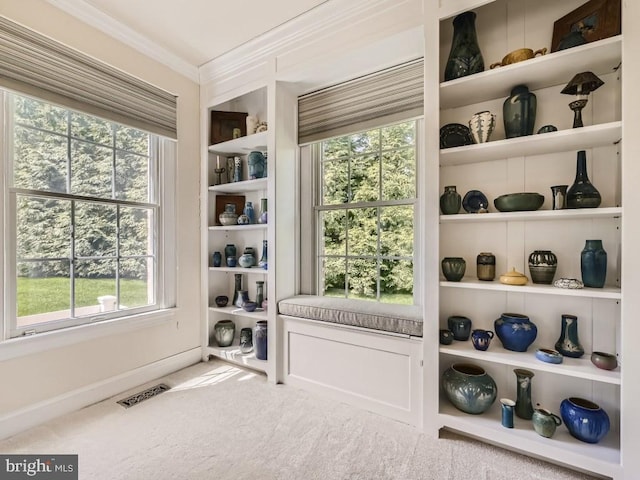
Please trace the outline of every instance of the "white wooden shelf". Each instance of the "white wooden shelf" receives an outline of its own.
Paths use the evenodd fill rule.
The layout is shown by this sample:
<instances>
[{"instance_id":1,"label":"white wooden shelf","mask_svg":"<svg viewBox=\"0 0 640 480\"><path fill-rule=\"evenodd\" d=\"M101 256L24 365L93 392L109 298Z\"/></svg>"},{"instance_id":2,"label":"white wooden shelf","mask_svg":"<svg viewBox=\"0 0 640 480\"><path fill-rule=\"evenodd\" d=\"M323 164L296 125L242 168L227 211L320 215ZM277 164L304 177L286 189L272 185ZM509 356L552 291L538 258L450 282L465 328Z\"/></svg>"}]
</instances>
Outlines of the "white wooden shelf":
<instances>
[{"instance_id":1,"label":"white wooden shelf","mask_svg":"<svg viewBox=\"0 0 640 480\"><path fill-rule=\"evenodd\" d=\"M539 155L560 152L584 150L589 148L614 144L621 139L622 125L620 121L608 123L527 136L444 149L440 150L440 166L447 166L478 163L516 157L521 157ZM575 157L571 157L571 161L575 161Z\"/></svg>"},{"instance_id":2,"label":"white wooden shelf","mask_svg":"<svg viewBox=\"0 0 640 480\"><path fill-rule=\"evenodd\" d=\"M209 226L208 229L210 231L234 231L236 232L254 230L267 230L267 224L250 224L248 225L239 225L221 226L215 225L217 226Z\"/></svg>"},{"instance_id":3,"label":"white wooden shelf","mask_svg":"<svg viewBox=\"0 0 640 480\"><path fill-rule=\"evenodd\" d=\"M501 291L522 293L548 295L554 295L619 300L622 298L620 288L607 286L603 288L564 289L548 285L531 283L521 286L506 285L499 282L497 278L492 282L482 281L472 277L464 277L460 282L440 281L440 287L470 289L489 291Z\"/></svg>"},{"instance_id":4,"label":"white wooden shelf","mask_svg":"<svg viewBox=\"0 0 640 480\"><path fill-rule=\"evenodd\" d=\"M268 270L261 268L256 266L256 267L247 268L237 267L209 267L209 271L231 273L239 273L258 274L267 275Z\"/></svg>"},{"instance_id":5,"label":"white wooden shelf","mask_svg":"<svg viewBox=\"0 0 640 480\"><path fill-rule=\"evenodd\" d=\"M441 397L439 418L441 426L483 439L491 443L514 449L531 456L541 456L548 460L575 466L603 475L614 477L621 473L620 443L618 434L612 430L598 444L589 444L573 438L564 425L559 426L552 438L541 437L533 429L531 421L514 417L514 429L507 429L501 425L501 407L498 399L487 412L480 415L470 415L458 410L445 398ZM542 406L558 414L560 401L556 404Z\"/></svg>"},{"instance_id":6,"label":"white wooden shelf","mask_svg":"<svg viewBox=\"0 0 640 480\"><path fill-rule=\"evenodd\" d=\"M245 192L266 190L268 178L261 178L259 179L253 179L210 186L208 190L213 192L222 193L240 193Z\"/></svg>"},{"instance_id":7,"label":"white wooden shelf","mask_svg":"<svg viewBox=\"0 0 640 480\"><path fill-rule=\"evenodd\" d=\"M494 2L496 0L440 0L439 17L442 20L472 9Z\"/></svg>"},{"instance_id":8,"label":"white wooden shelf","mask_svg":"<svg viewBox=\"0 0 640 480\"><path fill-rule=\"evenodd\" d=\"M246 354L240 352L239 339L235 339L233 345L228 347L208 346L206 350L208 354L216 356L229 362L263 372L267 372L268 361L256 359L254 351Z\"/></svg>"},{"instance_id":9,"label":"white wooden shelf","mask_svg":"<svg viewBox=\"0 0 640 480\"><path fill-rule=\"evenodd\" d=\"M622 207L602 207L600 208L566 209L560 210L544 210L530 211L508 212L494 212L477 214L466 214L440 215L440 224L457 223L474 223L512 221L543 221L556 220L560 221L577 219L581 220L603 218L618 218L622 216Z\"/></svg>"},{"instance_id":10,"label":"white wooden shelf","mask_svg":"<svg viewBox=\"0 0 640 480\"><path fill-rule=\"evenodd\" d=\"M610 371L599 369L590 361L590 353L586 353L583 357L578 359L565 357L562 364L554 364L542 362L535 357L535 353L538 348L553 348L553 346L542 346L534 344L530 346L526 352L512 352L501 347L499 338L494 338L487 351L480 351L475 349L470 341L455 341L450 345L440 345L440 353L482 361L504 364L523 368L590 380L617 385L621 384L620 368Z\"/></svg>"},{"instance_id":11,"label":"white wooden shelf","mask_svg":"<svg viewBox=\"0 0 640 480\"><path fill-rule=\"evenodd\" d=\"M256 320L267 320L267 314L262 308L258 308L253 312L248 312L236 306L228 306L224 307L209 307L209 310L217 313L221 313L233 316L239 316L252 318Z\"/></svg>"},{"instance_id":12,"label":"white wooden shelf","mask_svg":"<svg viewBox=\"0 0 640 480\"><path fill-rule=\"evenodd\" d=\"M528 60L441 83L440 88L440 108L443 110L509 96L511 90L515 85L525 84L532 91L557 85L565 85L576 73L589 70L598 75L610 74L621 62L622 34L595 42L545 55ZM568 95L567 105L571 101Z\"/></svg>"},{"instance_id":13,"label":"white wooden shelf","mask_svg":"<svg viewBox=\"0 0 640 480\"><path fill-rule=\"evenodd\" d=\"M267 131L266 131L231 140L213 145L208 147L209 152L217 154L228 154L244 155L253 150L258 150L263 151L267 149Z\"/></svg>"}]
</instances>

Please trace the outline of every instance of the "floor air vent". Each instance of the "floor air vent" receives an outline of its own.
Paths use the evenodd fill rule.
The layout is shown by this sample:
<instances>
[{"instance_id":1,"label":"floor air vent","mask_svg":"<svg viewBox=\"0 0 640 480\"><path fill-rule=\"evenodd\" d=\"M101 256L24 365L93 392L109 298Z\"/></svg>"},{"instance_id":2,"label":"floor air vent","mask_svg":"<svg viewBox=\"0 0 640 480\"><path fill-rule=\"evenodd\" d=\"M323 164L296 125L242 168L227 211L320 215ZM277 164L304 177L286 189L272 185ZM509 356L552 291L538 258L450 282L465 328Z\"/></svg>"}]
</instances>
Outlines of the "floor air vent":
<instances>
[{"instance_id":1,"label":"floor air vent","mask_svg":"<svg viewBox=\"0 0 640 480\"><path fill-rule=\"evenodd\" d=\"M162 393L170 389L170 387L164 384L158 384L143 391L135 394L125 399L116 402L126 408L128 408L138 404L145 400L146 400Z\"/></svg>"}]
</instances>

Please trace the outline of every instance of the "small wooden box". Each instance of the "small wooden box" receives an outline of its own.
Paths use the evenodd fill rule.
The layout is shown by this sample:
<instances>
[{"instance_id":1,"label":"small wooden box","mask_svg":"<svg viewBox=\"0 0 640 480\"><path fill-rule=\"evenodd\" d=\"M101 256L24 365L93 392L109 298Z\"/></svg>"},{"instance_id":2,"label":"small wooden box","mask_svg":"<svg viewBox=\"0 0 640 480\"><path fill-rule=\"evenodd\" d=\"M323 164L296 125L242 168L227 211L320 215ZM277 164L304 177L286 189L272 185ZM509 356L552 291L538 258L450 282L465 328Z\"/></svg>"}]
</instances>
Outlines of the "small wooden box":
<instances>
[{"instance_id":1,"label":"small wooden box","mask_svg":"<svg viewBox=\"0 0 640 480\"><path fill-rule=\"evenodd\" d=\"M210 135L209 144L212 145L234 139L234 130L239 129L240 133L240 136L246 136L246 118L249 113L241 112L211 111L210 124Z\"/></svg>"}]
</instances>

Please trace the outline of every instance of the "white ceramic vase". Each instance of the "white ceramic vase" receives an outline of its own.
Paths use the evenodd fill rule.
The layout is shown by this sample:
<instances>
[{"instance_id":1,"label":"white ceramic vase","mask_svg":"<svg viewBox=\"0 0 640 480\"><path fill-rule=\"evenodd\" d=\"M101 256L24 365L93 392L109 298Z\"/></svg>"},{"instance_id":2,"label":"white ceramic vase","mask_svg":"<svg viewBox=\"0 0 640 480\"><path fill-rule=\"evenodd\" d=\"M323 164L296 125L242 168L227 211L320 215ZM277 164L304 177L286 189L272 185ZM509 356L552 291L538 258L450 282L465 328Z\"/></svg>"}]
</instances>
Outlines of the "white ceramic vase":
<instances>
[{"instance_id":1,"label":"white ceramic vase","mask_svg":"<svg viewBox=\"0 0 640 480\"><path fill-rule=\"evenodd\" d=\"M483 111L477 113L472 116L469 122L469 129L476 144L488 142L491 135L495 127L496 116L488 111Z\"/></svg>"}]
</instances>

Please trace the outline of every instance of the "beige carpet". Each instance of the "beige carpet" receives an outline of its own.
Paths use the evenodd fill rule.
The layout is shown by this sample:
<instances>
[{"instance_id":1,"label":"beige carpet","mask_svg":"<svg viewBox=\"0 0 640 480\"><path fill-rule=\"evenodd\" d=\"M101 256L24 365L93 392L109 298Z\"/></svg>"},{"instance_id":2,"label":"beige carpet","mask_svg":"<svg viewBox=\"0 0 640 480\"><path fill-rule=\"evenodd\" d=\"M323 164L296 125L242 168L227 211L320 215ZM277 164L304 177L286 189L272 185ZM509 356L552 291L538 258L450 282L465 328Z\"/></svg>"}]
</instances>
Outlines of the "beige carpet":
<instances>
[{"instance_id":1,"label":"beige carpet","mask_svg":"<svg viewBox=\"0 0 640 480\"><path fill-rule=\"evenodd\" d=\"M79 453L79 479L124 480L161 480L324 479L371 480L375 479L494 480L585 480L591 477L445 432L439 440L428 438L413 428L362 410L287 386L268 384L263 376L215 360L190 367L144 387L163 382L171 386L171 390L126 410L115 402L142 389L140 388L57 419L46 424L0 442L0 453L48 454Z\"/></svg>"}]
</instances>

